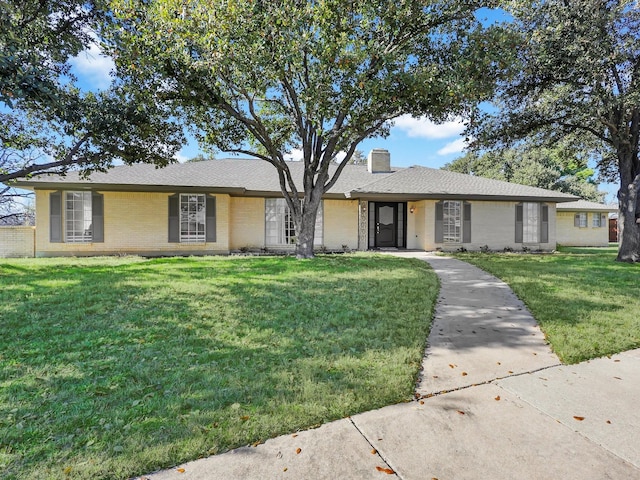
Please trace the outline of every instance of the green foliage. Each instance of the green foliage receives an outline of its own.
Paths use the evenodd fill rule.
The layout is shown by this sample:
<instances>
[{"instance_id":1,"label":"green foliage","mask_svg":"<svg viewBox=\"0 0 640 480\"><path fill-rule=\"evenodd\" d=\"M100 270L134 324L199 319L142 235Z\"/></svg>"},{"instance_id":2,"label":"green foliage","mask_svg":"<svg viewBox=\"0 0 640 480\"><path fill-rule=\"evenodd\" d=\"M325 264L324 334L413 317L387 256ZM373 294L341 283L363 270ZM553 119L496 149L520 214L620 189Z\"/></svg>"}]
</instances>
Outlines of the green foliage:
<instances>
[{"instance_id":1,"label":"green foliage","mask_svg":"<svg viewBox=\"0 0 640 480\"><path fill-rule=\"evenodd\" d=\"M553 148L533 148L529 146L522 146L502 151L491 151L480 154L469 153L445 165L442 169L468 174L569 193L594 202L602 202L604 193L598 191L596 179L594 179L595 171L587 166L587 162L568 149L559 147Z\"/></svg>"},{"instance_id":2,"label":"green foliage","mask_svg":"<svg viewBox=\"0 0 640 480\"><path fill-rule=\"evenodd\" d=\"M468 113L491 92L491 69L495 67L493 44L501 40L500 32L482 29L473 12L485 3L475 0L458 1L326 0L315 2L283 1L213 0L185 3L172 0L141 1L113 0L113 11L116 19L110 33L110 46L121 76L149 92L161 92L165 100L173 105L177 114L193 127L200 141L221 150L248 154L273 164L280 176L281 188L291 210L298 235L298 253L303 256L312 252L313 230L320 197L336 183L342 167L331 177L327 170L338 154L345 153L341 167L350 161L359 143L367 137L388 134L391 120L407 112L441 121L452 115ZM283 156L294 148L302 150L305 167L303 180L304 192L299 192Z\"/></svg>"},{"instance_id":3,"label":"green foliage","mask_svg":"<svg viewBox=\"0 0 640 480\"><path fill-rule=\"evenodd\" d=\"M535 142L551 144L563 141L597 158L600 173L604 178L620 181L619 195L622 231L618 261L640 261L640 229L635 219L640 213L640 163L638 155L640 144L640 33L640 10L635 0L588 0L572 2L557 0L515 1L502 2L514 19L505 26L515 41L509 51L509 66L501 72L495 111L478 117L468 132L479 144L502 148L524 138L533 138Z\"/></svg>"},{"instance_id":4,"label":"green foliage","mask_svg":"<svg viewBox=\"0 0 640 480\"><path fill-rule=\"evenodd\" d=\"M83 93L75 85L75 80L70 71L70 59L88 46L106 18L101 1L59 1L22 0L0 2L0 156L0 183L43 173L63 173L70 168L80 168L84 171L103 170L119 159L126 163L147 162L163 165L169 162L183 141L182 128L169 115L160 102L139 102L141 93L117 83L107 90L96 93Z\"/></svg>"},{"instance_id":5,"label":"green foliage","mask_svg":"<svg viewBox=\"0 0 640 480\"><path fill-rule=\"evenodd\" d=\"M494 254L471 254L459 255L460 259L470 262L504 280L525 303L536 319L555 352L564 363L575 363L640 347L640 318L637 314L640 304L640 291L637 280L640 270L640 266L614 262L617 248L562 248L559 253L548 255Z\"/></svg>"},{"instance_id":6,"label":"green foliage","mask_svg":"<svg viewBox=\"0 0 640 480\"><path fill-rule=\"evenodd\" d=\"M411 398L420 366L438 288L435 275L424 262L373 255L319 256L314 262L300 262L290 258L179 258L146 260L135 257L108 258L0 260L0 458L3 479L124 479L322 423Z\"/></svg>"}]
</instances>

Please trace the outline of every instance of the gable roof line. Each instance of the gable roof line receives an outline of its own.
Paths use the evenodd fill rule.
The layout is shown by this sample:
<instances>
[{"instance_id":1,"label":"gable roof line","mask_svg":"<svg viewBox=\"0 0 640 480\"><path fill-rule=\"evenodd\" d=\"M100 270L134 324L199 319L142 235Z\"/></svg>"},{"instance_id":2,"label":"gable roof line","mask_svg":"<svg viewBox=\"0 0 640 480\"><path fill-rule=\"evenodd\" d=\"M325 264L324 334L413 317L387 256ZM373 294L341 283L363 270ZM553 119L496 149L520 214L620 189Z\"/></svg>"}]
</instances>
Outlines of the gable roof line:
<instances>
[{"instance_id":1,"label":"gable roof line","mask_svg":"<svg viewBox=\"0 0 640 480\"><path fill-rule=\"evenodd\" d=\"M229 193L231 195L281 195L280 184L277 173L271 165L262 160L240 159L228 159L176 164L171 164L163 168L158 168L153 165L141 164L114 167L106 172L96 172L85 178L78 172L71 172L64 176L42 176L16 182L15 185L32 189L98 189L108 191L174 191L179 190ZM405 168L395 168L390 172L371 173L364 165L347 165L333 187L324 196L328 198L393 198L411 200L438 198L443 199L529 200L557 202L571 202L579 198L559 192L420 166ZM287 162L301 189L303 162ZM332 165L330 173L335 173L336 165Z\"/></svg>"}]
</instances>

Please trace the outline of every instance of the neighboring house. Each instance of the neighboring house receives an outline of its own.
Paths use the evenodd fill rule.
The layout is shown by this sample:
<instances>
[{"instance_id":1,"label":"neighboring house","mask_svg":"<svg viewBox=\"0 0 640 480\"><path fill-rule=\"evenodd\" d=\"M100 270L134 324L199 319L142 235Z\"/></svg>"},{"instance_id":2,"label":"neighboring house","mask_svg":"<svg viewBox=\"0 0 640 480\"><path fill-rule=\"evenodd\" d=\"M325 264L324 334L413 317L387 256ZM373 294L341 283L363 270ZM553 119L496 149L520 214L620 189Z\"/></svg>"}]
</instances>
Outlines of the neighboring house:
<instances>
[{"instance_id":1,"label":"neighboring house","mask_svg":"<svg viewBox=\"0 0 640 480\"><path fill-rule=\"evenodd\" d=\"M91 255L128 253L144 255L195 255L225 253L242 250L282 251L292 248L295 241L295 228L280 189L276 170L265 161L234 159L175 164L162 168L146 165L120 166L103 173L95 173L87 180L75 172L63 176L42 176L19 182L17 186L34 190L36 198L36 256ZM556 204L578 199L563 193L424 167L392 168L387 150L374 150L369 154L368 165L347 165L334 187L325 194L317 220L315 245L320 250L364 250L382 248L433 250L479 249L552 250L556 247ZM290 162L293 178L302 178L302 162Z\"/></svg>"},{"instance_id":2,"label":"neighboring house","mask_svg":"<svg viewBox=\"0 0 640 480\"><path fill-rule=\"evenodd\" d=\"M558 204L556 225L557 231L557 243L566 246L609 246L609 214L618 210L617 206L606 205L583 200L573 202Z\"/></svg>"}]
</instances>

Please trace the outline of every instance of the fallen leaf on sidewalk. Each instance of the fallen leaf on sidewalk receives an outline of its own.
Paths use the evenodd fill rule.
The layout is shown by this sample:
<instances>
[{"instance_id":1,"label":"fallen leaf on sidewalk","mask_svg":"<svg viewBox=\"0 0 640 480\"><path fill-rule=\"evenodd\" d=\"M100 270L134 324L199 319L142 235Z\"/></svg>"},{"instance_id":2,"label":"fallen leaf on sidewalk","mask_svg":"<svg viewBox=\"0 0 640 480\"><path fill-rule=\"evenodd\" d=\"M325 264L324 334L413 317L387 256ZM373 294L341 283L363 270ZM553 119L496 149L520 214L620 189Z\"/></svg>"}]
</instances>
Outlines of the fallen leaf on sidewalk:
<instances>
[{"instance_id":1,"label":"fallen leaf on sidewalk","mask_svg":"<svg viewBox=\"0 0 640 480\"><path fill-rule=\"evenodd\" d=\"M379 467L381 466L376 466L377 471L382 472L388 474L392 474L396 473L391 469L389 468Z\"/></svg>"},{"instance_id":2,"label":"fallen leaf on sidewalk","mask_svg":"<svg viewBox=\"0 0 640 480\"><path fill-rule=\"evenodd\" d=\"M500 401L501 399L501 397L500 396L496 396L495 399L496 401Z\"/></svg>"},{"instance_id":3,"label":"fallen leaf on sidewalk","mask_svg":"<svg viewBox=\"0 0 640 480\"><path fill-rule=\"evenodd\" d=\"M454 367L455 369L455 365L451 364L449 364L449 367L453 369Z\"/></svg>"},{"instance_id":4,"label":"fallen leaf on sidewalk","mask_svg":"<svg viewBox=\"0 0 640 480\"><path fill-rule=\"evenodd\" d=\"M301 448L297 448L296 450L296 454L300 454L301 452Z\"/></svg>"},{"instance_id":5,"label":"fallen leaf on sidewalk","mask_svg":"<svg viewBox=\"0 0 640 480\"><path fill-rule=\"evenodd\" d=\"M457 413L461 415L465 415L465 412L460 410L457 410Z\"/></svg>"},{"instance_id":6,"label":"fallen leaf on sidewalk","mask_svg":"<svg viewBox=\"0 0 640 480\"><path fill-rule=\"evenodd\" d=\"M376 455L378 453L376 449L372 449L371 452L371 454Z\"/></svg>"},{"instance_id":7,"label":"fallen leaf on sidewalk","mask_svg":"<svg viewBox=\"0 0 640 480\"><path fill-rule=\"evenodd\" d=\"M573 416L574 419L578 421L583 421L585 418L586 417L578 416Z\"/></svg>"},{"instance_id":8,"label":"fallen leaf on sidewalk","mask_svg":"<svg viewBox=\"0 0 640 480\"><path fill-rule=\"evenodd\" d=\"M182 473L186 472L185 471L185 469L183 468L177 468L177 472Z\"/></svg>"},{"instance_id":9,"label":"fallen leaf on sidewalk","mask_svg":"<svg viewBox=\"0 0 640 480\"><path fill-rule=\"evenodd\" d=\"M611 424L611 421L609 420L606 421L607 424Z\"/></svg>"},{"instance_id":10,"label":"fallen leaf on sidewalk","mask_svg":"<svg viewBox=\"0 0 640 480\"><path fill-rule=\"evenodd\" d=\"M462 375L463 376L467 376L468 375L467 372L462 372L461 376Z\"/></svg>"}]
</instances>

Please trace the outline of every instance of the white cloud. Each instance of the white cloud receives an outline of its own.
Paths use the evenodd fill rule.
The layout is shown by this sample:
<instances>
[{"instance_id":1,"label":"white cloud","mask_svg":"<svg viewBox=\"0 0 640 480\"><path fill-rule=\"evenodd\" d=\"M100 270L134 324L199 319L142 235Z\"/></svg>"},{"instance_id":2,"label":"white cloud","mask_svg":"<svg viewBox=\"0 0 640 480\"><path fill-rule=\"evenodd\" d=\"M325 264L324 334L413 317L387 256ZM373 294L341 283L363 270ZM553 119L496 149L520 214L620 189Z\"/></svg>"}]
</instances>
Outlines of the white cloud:
<instances>
[{"instance_id":1,"label":"white cloud","mask_svg":"<svg viewBox=\"0 0 640 480\"><path fill-rule=\"evenodd\" d=\"M71 61L79 80L86 82L90 90L99 89L105 89L110 85L111 81L110 72L116 67L111 57L105 55L98 44L94 42L90 44L89 48L81 52L75 57Z\"/></svg>"},{"instance_id":2,"label":"white cloud","mask_svg":"<svg viewBox=\"0 0 640 480\"><path fill-rule=\"evenodd\" d=\"M182 152L178 152L174 155L174 159L178 161L180 163L184 163L190 159L191 157L188 156L183 154Z\"/></svg>"},{"instance_id":3,"label":"white cloud","mask_svg":"<svg viewBox=\"0 0 640 480\"><path fill-rule=\"evenodd\" d=\"M335 156L335 161L339 163L340 162L346 157L346 152L342 151L339 151Z\"/></svg>"},{"instance_id":4,"label":"white cloud","mask_svg":"<svg viewBox=\"0 0 640 480\"><path fill-rule=\"evenodd\" d=\"M287 161L299 161L303 160L303 153L302 149L298 149L294 148L291 151L283 155L284 160Z\"/></svg>"},{"instance_id":5,"label":"white cloud","mask_svg":"<svg viewBox=\"0 0 640 480\"><path fill-rule=\"evenodd\" d=\"M283 155L284 161L303 161L303 153L302 149L293 148L289 153ZM343 160L346 156L346 152L342 151L338 151L335 156L335 161L339 162Z\"/></svg>"},{"instance_id":6,"label":"white cloud","mask_svg":"<svg viewBox=\"0 0 640 480\"><path fill-rule=\"evenodd\" d=\"M437 151L437 154L442 156L455 153L459 153L463 151L467 146L467 142L465 138L460 138L447 144L444 147Z\"/></svg>"},{"instance_id":7,"label":"white cloud","mask_svg":"<svg viewBox=\"0 0 640 480\"><path fill-rule=\"evenodd\" d=\"M439 124L433 122L425 117L415 118L409 115L403 115L394 120L394 127L405 131L409 137L422 137L430 139L438 139L456 136L462 133L465 127L463 120L458 117L453 120Z\"/></svg>"}]
</instances>

